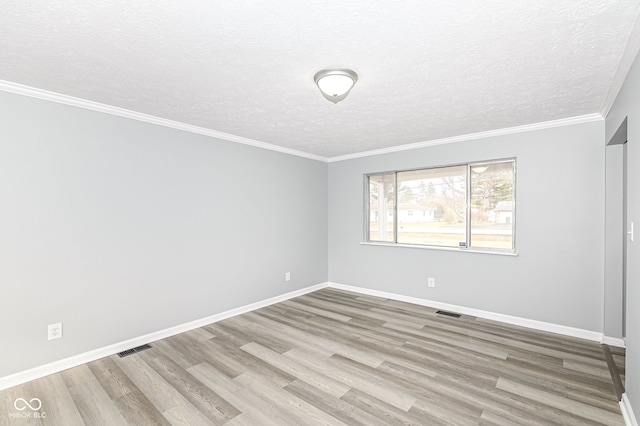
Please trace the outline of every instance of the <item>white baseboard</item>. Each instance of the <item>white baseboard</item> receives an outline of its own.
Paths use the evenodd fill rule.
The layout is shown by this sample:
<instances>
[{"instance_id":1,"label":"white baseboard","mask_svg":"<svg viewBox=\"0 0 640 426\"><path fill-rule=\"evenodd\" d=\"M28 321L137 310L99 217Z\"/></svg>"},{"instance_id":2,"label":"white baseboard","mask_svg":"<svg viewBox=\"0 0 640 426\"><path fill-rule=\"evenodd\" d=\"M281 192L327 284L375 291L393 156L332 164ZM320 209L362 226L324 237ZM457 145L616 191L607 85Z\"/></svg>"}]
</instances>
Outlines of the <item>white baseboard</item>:
<instances>
[{"instance_id":1,"label":"white baseboard","mask_svg":"<svg viewBox=\"0 0 640 426\"><path fill-rule=\"evenodd\" d=\"M197 320L148 334L37 367L0 378L0 390L5 389L111 355L135 347L162 339L248 312L328 287L384 298L406 302L459 313L549 332L610 344L616 346L624 346L624 341L620 339L604 337L601 333L518 317L506 315L460 306L403 295L330 282L325 282L264 300Z\"/></svg>"},{"instance_id":2,"label":"white baseboard","mask_svg":"<svg viewBox=\"0 0 640 426\"><path fill-rule=\"evenodd\" d=\"M634 414L629 400L625 392L622 395L622 399L619 403L626 426L639 426L637 419Z\"/></svg>"},{"instance_id":3,"label":"white baseboard","mask_svg":"<svg viewBox=\"0 0 640 426\"><path fill-rule=\"evenodd\" d=\"M329 282L328 287L384 298L406 302L459 313L497 321L509 324L521 326L543 331L599 342L603 339L602 333L555 324L502 314L465 307L434 301L375 290L368 289L360 287Z\"/></svg>"},{"instance_id":4,"label":"white baseboard","mask_svg":"<svg viewBox=\"0 0 640 426\"><path fill-rule=\"evenodd\" d=\"M328 283L321 283L237 308L194 321L179 325L100 348L37 367L0 378L0 390L5 389L56 373L124 351L128 349L169 337L235 316L252 311L327 287Z\"/></svg>"},{"instance_id":5,"label":"white baseboard","mask_svg":"<svg viewBox=\"0 0 640 426\"><path fill-rule=\"evenodd\" d=\"M606 336L603 335L602 341L601 342L602 344L606 344L610 346L614 346L622 348L626 348L626 343L624 339L622 338L618 338Z\"/></svg>"}]
</instances>

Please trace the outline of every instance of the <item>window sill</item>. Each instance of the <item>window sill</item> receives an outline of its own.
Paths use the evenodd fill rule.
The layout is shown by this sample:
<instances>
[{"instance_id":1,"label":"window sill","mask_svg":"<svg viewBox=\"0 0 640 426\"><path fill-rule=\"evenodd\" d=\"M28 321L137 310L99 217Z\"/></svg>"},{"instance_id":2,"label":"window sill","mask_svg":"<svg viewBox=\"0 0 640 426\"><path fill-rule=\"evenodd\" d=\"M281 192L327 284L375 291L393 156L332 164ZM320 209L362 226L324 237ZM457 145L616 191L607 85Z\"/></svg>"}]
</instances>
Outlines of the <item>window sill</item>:
<instances>
[{"instance_id":1,"label":"window sill","mask_svg":"<svg viewBox=\"0 0 640 426\"><path fill-rule=\"evenodd\" d=\"M408 248L432 250L458 252L469 253L484 254L506 256L511 256L513 257L518 256L518 252L485 250L480 249L434 246L428 246L407 244L403 244L379 242L361 242L360 245L379 246Z\"/></svg>"}]
</instances>

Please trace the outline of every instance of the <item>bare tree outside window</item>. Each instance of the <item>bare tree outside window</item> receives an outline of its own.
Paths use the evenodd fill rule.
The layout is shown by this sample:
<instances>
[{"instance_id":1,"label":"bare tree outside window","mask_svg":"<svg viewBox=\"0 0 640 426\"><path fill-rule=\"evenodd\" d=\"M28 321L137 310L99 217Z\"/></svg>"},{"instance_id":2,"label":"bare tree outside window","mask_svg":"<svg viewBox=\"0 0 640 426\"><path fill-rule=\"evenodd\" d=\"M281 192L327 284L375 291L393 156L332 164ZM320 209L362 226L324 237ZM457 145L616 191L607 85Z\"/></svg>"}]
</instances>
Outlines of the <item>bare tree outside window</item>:
<instances>
[{"instance_id":1,"label":"bare tree outside window","mask_svg":"<svg viewBox=\"0 0 640 426\"><path fill-rule=\"evenodd\" d=\"M401 189L400 201L397 206L398 234L397 242L403 244L414 244L457 247L466 240L466 166L451 167L410 171L397 173L398 185ZM415 216L411 213L415 210L425 211L425 215ZM431 192L426 188L432 188Z\"/></svg>"},{"instance_id":2,"label":"bare tree outside window","mask_svg":"<svg viewBox=\"0 0 640 426\"><path fill-rule=\"evenodd\" d=\"M513 249L514 182L514 168L512 162L502 162L471 167L471 247Z\"/></svg>"},{"instance_id":3,"label":"bare tree outside window","mask_svg":"<svg viewBox=\"0 0 640 426\"><path fill-rule=\"evenodd\" d=\"M394 227L394 215L395 187L394 189L395 179L394 174L383 174L381 175L373 175L368 177L368 214L369 222L368 229L369 233L368 238L371 241L395 242Z\"/></svg>"}]
</instances>

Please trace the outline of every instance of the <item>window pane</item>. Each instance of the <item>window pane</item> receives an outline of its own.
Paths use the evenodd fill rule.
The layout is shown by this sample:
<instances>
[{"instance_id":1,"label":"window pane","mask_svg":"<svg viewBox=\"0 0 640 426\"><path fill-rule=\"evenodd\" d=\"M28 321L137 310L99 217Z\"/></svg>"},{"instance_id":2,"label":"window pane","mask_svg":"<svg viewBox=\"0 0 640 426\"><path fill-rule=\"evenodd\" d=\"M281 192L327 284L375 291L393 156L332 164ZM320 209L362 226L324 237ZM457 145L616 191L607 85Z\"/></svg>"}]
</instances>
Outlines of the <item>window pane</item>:
<instances>
[{"instance_id":1,"label":"window pane","mask_svg":"<svg viewBox=\"0 0 640 426\"><path fill-rule=\"evenodd\" d=\"M402 172L398 172L397 177L398 193L398 243L443 246L458 247L466 245L466 166L450 167Z\"/></svg>"},{"instance_id":2,"label":"window pane","mask_svg":"<svg viewBox=\"0 0 640 426\"><path fill-rule=\"evenodd\" d=\"M489 164L471 165L471 247L490 248L513 249L514 203L514 161Z\"/></svg>"},{"instance_id":3,"label":"window pane","mask_svg":"<svg viewBox=\"0 0 640 426\"><path fill-rule=\"evenodd\" d=\"M381 241L394 242L394 220L393 216L394 210L394 199L395 195L394 186L394 174L368 176L369 206L368 214L369 218L369 225L368 229L369 235L369 241Z\"/></svg>"}]
</instances>

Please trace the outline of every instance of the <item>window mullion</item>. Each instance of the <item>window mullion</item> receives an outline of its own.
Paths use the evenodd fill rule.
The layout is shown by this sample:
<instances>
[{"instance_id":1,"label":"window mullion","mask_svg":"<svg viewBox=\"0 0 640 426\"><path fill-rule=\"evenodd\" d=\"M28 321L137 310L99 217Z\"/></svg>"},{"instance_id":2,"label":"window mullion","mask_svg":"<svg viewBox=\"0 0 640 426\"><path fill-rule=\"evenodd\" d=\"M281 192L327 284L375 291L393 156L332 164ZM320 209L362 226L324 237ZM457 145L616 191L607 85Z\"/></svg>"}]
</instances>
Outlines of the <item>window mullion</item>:
<instances>
[{"instance_id":1,"label":"window mullion","mask_svg":"<svg viewBox=\"0 0 640 426\"><path fill-rule=\"evenodd\" d=\"M396 171L394 174L394 201L393 210L394 224L393 222L394 230L394 243L398 244L398 200L397 173Z\"/></svg>"},{"instance_id":2,"label":"window mullion","mask_svg":"<svg viewBox=\"0 0 640 426\"><path fill-rule=\"evenodd\" d=\"M471 165L467 164L466 189L466 240L465 244L468 249L471 245Z\"/></svg>"},{"instance_id":3,"label":"window mullion","mask_svg":"<svg viewBox=\"0 0 640 426\"><path fill-rule=\"evenodd\" d=\"M364 235L364 241L370 241L370 220L371 216L370 205L371 207L370 198L370 176L365 175L364 182L364 200L365 212L363 220L364 227L363 231Z\"/></svg>"}]
</instances>

